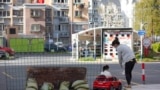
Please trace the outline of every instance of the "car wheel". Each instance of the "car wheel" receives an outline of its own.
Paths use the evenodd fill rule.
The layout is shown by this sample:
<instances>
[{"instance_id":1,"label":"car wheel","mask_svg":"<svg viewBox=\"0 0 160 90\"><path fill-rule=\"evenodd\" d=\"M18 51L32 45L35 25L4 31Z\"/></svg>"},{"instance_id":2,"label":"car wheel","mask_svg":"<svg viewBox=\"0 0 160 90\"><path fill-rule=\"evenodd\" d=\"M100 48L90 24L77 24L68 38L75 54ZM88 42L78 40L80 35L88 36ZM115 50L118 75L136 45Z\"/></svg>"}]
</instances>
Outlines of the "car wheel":
<instances>
[{"instance_id":1,"label":"car wheel","mask_svg":"<svg viewBox=\"0 0 160 90\"><path fill-rule=\"evenodd\" d=\"M115 90L122 90L122 85L119 85L117 89Z\"/></svg>"},{"instance_id":2,"label":"car wheel","mask_svg":"<svg viewBox=\"0 0 160 90\"><path fill-rule=\"evenodd\" d=\"M9 53L5 52L5 56L2 58L6 60L7 59L9 59Z\"/></svg>"}]
</instances>

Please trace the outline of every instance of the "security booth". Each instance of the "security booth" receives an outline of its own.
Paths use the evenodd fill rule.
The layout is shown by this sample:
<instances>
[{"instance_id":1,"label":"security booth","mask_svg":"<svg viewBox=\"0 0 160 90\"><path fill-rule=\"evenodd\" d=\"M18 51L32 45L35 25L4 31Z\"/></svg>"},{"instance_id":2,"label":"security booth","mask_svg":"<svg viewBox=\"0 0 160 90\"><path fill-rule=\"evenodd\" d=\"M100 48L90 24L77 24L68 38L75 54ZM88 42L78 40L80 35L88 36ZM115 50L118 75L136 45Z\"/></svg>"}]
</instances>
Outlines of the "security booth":
<instances>
[{"instance_id":1,"label":"security booth","mask_svg":"<svg viewBox=\"0 0 160 90\"><path fill-rule=\"evenodd\" d=\"M112 61L117 60L117 53L115 48L113 48L111 44L113 40L117 37L119 38L121 44L125 44L129 46L132 50L133 36L133 32L132 28L109 28L101 27L98 27L89 29L73 34L72 35L72 57L74 60L78 60L81 57L92 57L96 60L97 60L97 56L101 61Z\"/></svg>"}]
</instances>

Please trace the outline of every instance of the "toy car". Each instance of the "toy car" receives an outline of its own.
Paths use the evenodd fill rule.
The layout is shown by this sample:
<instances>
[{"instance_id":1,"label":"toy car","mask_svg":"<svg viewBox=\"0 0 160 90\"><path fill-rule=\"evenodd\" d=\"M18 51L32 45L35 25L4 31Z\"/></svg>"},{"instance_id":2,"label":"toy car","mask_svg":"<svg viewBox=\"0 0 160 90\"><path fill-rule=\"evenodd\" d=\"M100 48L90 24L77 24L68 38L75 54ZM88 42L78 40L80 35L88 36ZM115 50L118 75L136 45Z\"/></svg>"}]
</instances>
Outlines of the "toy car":
<instances>
[{"instance_id":1,"label":"toy car","mask_svg":"<svg viewBox=\"0 0 160 90\"><path fill-rule=\"evenodd\" d=\"M97 76L93 83L93 90L122 90L122 82L114 76L110 77L106 77L105 75L101 75Z\"/></svg>"}]
</instances>

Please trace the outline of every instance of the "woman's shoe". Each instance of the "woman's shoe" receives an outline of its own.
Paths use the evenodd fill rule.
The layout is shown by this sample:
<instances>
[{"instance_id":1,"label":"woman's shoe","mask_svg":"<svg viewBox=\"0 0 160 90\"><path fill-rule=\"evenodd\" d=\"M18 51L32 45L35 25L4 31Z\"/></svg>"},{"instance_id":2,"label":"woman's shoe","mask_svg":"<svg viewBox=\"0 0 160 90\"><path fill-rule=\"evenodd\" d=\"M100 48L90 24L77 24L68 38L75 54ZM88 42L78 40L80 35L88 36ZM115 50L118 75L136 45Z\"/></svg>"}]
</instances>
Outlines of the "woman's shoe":
<instances>
[{"instance_id":1,"label":"woman's shoe","mask_svg":"<svg viewBox=\"0 0 160 90\"><path fill-rule=\"evenodd\" d=\"M131 85L126 85L125 88L131 88Z\"/></svg>"}]
</instances>

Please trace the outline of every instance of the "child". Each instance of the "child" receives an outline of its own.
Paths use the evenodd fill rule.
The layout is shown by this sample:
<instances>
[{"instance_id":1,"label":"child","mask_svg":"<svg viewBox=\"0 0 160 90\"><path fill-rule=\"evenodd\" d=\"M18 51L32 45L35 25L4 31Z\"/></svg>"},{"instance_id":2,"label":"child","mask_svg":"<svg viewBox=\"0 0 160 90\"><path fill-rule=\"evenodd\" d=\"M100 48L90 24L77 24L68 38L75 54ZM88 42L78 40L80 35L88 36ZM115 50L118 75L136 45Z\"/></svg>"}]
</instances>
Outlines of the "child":
<instances>
[{"instance_id":1,"label":"child","mask_svg":"<svg viewBox=\"0 0 160 90\"><path fill-rule=\"evenodd\" d=\"M106 66L103 66L103 72L101 72L101 75L105 75L107 77L111 77L112 76L111 73L107 70L109 70L109 66L108 65L104 65Z\"/></svg>"}]
</instances>

